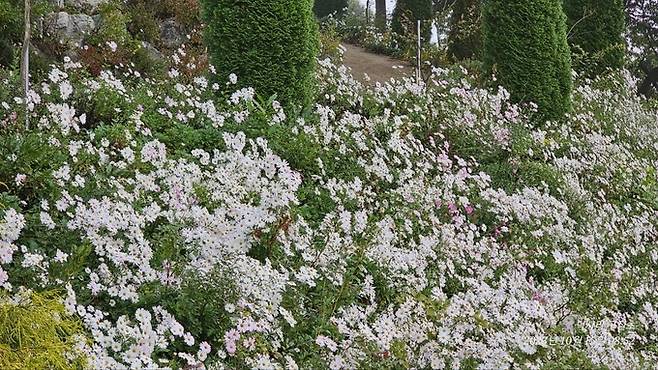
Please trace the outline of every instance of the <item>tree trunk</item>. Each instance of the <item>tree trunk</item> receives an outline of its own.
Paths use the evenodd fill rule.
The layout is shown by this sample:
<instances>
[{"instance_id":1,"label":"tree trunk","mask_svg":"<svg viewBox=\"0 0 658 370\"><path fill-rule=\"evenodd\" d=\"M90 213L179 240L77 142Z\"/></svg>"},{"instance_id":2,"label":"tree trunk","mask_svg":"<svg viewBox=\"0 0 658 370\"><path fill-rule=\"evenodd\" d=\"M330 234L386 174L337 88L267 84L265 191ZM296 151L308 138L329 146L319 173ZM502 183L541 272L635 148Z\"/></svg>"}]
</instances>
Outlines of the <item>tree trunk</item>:
<instances>
[{"instance_id":1,"label":"tree trunk","mask_svg":"<svg viewBox=\"0 0 658 370\"><path fill-rule=\"evenodd\" d=\"M22 51L22 55L20 71L23 90L23 94L25 113L25 122L26 130L29 129L28 92L29 94L29 59L30 49L31 27L30 14L31 10L30 4L30 0L25 0L24 5L24 26L25 30L24 35Z\"/></svg>"},{"instance_id":2,"label":"tree trunk","mask_svg":"<svg viewBox=\"0 0 658 370\"><path fill-rule=\"evenodd\" d=\"M386 6L386 0L376 0L376 8L375 23L376 27L383 32L386 28L387 11Z\"/></svg>"}]
</instances>

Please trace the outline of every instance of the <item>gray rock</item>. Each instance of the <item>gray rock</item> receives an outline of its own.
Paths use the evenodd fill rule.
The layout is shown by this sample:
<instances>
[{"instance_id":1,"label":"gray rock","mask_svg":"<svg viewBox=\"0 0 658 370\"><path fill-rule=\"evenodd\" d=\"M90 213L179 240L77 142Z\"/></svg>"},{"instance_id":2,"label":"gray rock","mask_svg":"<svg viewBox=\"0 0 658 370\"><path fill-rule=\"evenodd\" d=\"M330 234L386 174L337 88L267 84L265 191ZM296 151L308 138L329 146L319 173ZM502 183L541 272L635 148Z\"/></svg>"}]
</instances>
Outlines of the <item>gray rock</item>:
<instances>
[{"instance_id":1,"label":"gray rock","mask_svg":"<svg viewBox=\"0 0 658 370\"><path fill-rule=\"evenodd\" d=\"M169 49L173 49L177 48L185 41L185 37L183 33L182 28L175 20L171 19L166 19L160 26L160 38L162 46Z\"/></svg>"},{"instance_id":2,"label":"gray rock","mask_svg":"<svg viewBox=\"0 0 658 370\"><path fill-rule=\"evenodd\" d=\"M45 28L47 33L61 43L69 43L80 44L84 38L94 30L96 26L96 24L91 16L84 14L77 14L71 15L65 12L59 12L48 15L45 22Z\"/></svg>"}]
</instances>

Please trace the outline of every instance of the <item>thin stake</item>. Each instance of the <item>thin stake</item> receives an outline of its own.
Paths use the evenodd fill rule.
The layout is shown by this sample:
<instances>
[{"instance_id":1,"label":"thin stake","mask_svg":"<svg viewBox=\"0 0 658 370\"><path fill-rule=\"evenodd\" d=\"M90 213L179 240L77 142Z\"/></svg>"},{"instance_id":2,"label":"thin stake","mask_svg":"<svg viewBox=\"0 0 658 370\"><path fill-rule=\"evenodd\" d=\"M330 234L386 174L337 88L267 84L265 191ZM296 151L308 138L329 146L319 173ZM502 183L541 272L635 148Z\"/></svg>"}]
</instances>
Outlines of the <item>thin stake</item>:
<instances>
[{"instance_id":1,"label":"thin stake","mask_svg":"<svg viewBox=\"0 0 658 370\"><path fill-rule=\"evenodd\" d=\"M421 25L421 20L417 20L417 58L416 75L416 79L417 83L420 83L421 79Z\"/></svg>"},{"instance_id":2,"label":"thin stake","mask_svg":"<svg viewBox=\"0 0 658 370\"><path fill-rule=\"evenodd\" d=\"M29 130L28 96L29 92L29 61L31 29L30 14L31 10L30 8L30 0L25 0L24 5L24 24L25 30L23 43L21 67L21 76L24 96L23 94L25 113L25 122L26 130Z\"/></svg>"}]
</instances>

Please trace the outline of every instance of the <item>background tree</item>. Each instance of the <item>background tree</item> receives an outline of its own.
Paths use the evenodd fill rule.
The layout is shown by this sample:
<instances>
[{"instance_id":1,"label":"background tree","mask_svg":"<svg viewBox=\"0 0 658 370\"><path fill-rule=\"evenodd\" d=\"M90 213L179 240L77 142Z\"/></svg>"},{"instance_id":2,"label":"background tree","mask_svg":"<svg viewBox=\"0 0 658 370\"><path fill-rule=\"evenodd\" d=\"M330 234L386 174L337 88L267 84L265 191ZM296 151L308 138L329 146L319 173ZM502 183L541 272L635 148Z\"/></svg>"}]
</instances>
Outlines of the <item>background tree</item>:
<instances>
[{"instance_id":1,"label":"background tree","mask_svg":"<svg viewBox=\"0 0 658 370\"><path fill-rule=\"evenodd\" d=\"M458 0L454 3L452 14L450 18L450 24L448 36L448 47L447 51L450 58L455 61L467 59L479 58L481 51L481 13L480 8L481 4L481 0Z\"/></svg>"},{"instance_id":2,"label":"background tree","mask_svg":"<svg viewBox=\"0 0 658 370\"><path fill-rule=\"evenodd\" d=\"M23 0L2 0L0 3L0 66L9 67L13 61L16 54L14 46L21 42L23 26Z\"/></svg>"},{"instance_id":3,"label":"background tree","mask_svg":"<svg viewBox=\"0 0 658 370\"><path fill-rule=\"evenodd\" d=\"M313 10L317 18L321 18L325 17L333 13L343 13L344 9L348 7L348 0L315 0L314 3Z\"/></svg>"},{"instance_id":4,"label":"background tree","mask_svg":"<svg viewBox=\"0 0 658 370\"><path fill-rule=\"evenodd\" d=\"M568 37L574 57L574 68L590 76L600 75L606 68L618 69L624 65L625 47L623 36L625 25L624 0L564 0L564 9L568 19L569 32Z\"/></svg>"},{"instance_id":5,"label":"background tree","mask_svg":"<svg viewBox=\"0 0 658 370\"><path fill-rule=\"evenodd\" d=\"M375 3L376 10L375 11L375 26L381 31L385 30L387 25L387 13L386 0L376 0Z\"/></svg>"},{"instance_id":6,"label":"background tree","mask_svg":"<svg viewBox=\"0 0 658 370\"><path fill-rule=\"evenodd\" d=\"M205 36L211 58L220 79L225 83L232 72L239 77L237 85L230 88L253 87L260 96L267 98L274 94L283 105L304 105L312 99L315 62L319 49L317 24L312 12L312 0L254 0L237 2L233 0L202 0L202 16L206 24Z\"/></svg>"},{"instance_id":7,"label":"background tree","mask_svg":"<svg viewBox=\"0 0 658 370\"><path fill-rule=\"evenodd\" d=\"M559 119L566 112L570 110L571 72L570 50L567 41L566 18L562 9L562 0L487 0L483 7L483 65L485 74L495 74L499 83L509 91L512 99L517 102L535 102L538 106L540 119Z\"/></svg>"},{"instance_id":8,"label":"background tree","mask_svg":"<svg viewBox=\"0 0 658 370\"><path fill-rule=\"evenodd\" d=\"M643 80L639 87L639 93L649 96L654 95L658 90L658 3L654 0L626 0L625 3L628 32L628 41L630 45L628 53L629 61L639 77Z\"/></svg>"},{"instance_id":9,"label":"background tree","mask_svg":"<svg viewBox=\"0 0 658 370\"><path fill-rule=\"evenodd\" d=\"M432 0L398 0L392 15L392 20L391 27L393 31L399 35L405 36L409 38L416 35L417 19L422 21L421 35L423 42L427 43L430 39L431 29L431 25L428 21L432 19Z\"/></svg>"}]
</instances>

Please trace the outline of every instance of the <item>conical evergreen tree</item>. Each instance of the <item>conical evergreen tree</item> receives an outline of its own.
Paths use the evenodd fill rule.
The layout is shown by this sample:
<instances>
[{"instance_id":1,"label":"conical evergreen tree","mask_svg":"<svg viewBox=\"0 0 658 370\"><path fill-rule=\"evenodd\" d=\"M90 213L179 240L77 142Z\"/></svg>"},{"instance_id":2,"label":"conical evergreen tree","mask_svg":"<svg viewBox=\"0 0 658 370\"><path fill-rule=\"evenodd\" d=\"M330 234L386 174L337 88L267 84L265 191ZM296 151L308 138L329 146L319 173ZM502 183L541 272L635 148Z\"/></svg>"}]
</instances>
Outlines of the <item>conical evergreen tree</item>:
<instances>
[{"instance_id":1,"label":"conical evergreen tree","mask_svg":"<svg viewBox=\"0 0 658 370\"><path fill-rule=\"evenodd\" d=\"M533 102L537 104L541 119L557 120L571 109L571 60L569 47L567 42L566 17L562 9L562 0L486 0L483 7L483 62L485 74L495 74L497 81L509 91L512 99L517 102Z\"/></svg>"},{"instance_id":2,"label":"conical evergreen tree","mask_svg":"<svg viewBox=\"0 0 658 370\"><path fill-rule=\"evenodd\" d=\"M450 20L450 27L448 35L448 54L452 60L458 61L468 59L480 58L481 50L481 0L457 0L453 6L453 11Z\"/></svg>"},{"instance_id":3,"label":"conical evergreen tree","mask_svg":"<svg viewBox=\"0 0 658 370\"><path fill-rule=\"evenodd\" d=\"M564 0L564 9L567 16L570 29L569 40L573 53L580 56L574 66L577 70L585 73L593 77L601 73L607 68L617 69L624 65L625 47L623 36L625 25L624 0Z\"/></svg>"},{"instance_id":4,"label":"conical evergreen tree","mask_svg":"<svg viewBox=\"0 0 658 370\"><path fill-rule=\"evenodd\" d=\"M216 68L220 79L225 83L232 72L238 76L238 84L229 88L253 87L258 95L266 99L275 93L279 102L288 105L304 105L310 101L313 91L313 71L319 47L317 24L312 12L312 0L254 0L246 1L224 0L202 0L202 15L206 25L205 36L212 62Z\"/></svg>"},{"instance_id":5,"label":"conical evergreen tree","mask_svg":"<svg viewBox=\"0 0 658 370\"><path fill-rule=\"evenodd\" d=\"M325 17L333 13L341 14L348 5L348 0L315 0L313 8L316 17L321 18Z\"/></svg>"},{"instance_id":6,"label":"conical evergreen tree","mask_svg":"<svg viewBox=\"0 0 658 370\"><path fill-rule=\"evenodd\" d=\"M421 35L423 42L429 42L431 33L431 25L429 21L432 17L432 0L397 0L396 6L393 12L391 27L393 31L399 35L410 37L416 34L417 20L422 20Z\"/></svg>"}]
</instances>

